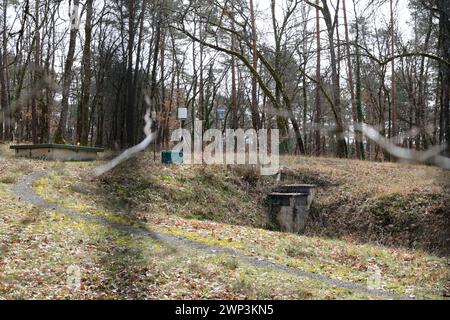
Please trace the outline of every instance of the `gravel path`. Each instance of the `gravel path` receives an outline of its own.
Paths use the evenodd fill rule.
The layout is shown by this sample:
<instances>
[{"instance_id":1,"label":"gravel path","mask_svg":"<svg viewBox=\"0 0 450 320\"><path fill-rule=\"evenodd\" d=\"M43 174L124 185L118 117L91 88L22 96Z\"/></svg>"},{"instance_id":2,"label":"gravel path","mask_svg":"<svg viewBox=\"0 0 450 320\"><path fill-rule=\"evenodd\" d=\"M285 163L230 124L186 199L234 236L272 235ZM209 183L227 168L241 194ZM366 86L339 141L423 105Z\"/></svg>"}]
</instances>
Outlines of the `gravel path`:
<instances>
[{"instance_id":1,"label":"gravel path","mask_svg":"<svg viewBox=\"0 0 450 320\"><path fill-rule=\"evenodd\" d=\"M185 238L170 235L165 233L153 231L143 228L126 225L111 221L105 218L86 214L73 210L65 208L57 204L48 202L37 194L32 187L35 182L51 173L51 171L39 171L19 179L17 183L12 186L11 190L20 200L47 210L57 211L71 217L76 220L81 220L96 223L118 230L123 231L135 236L145 236L175 248L186 247L204 252L208 254L215 255L225 254L230 255L238 259L243 263L262 268L269 268L275 271L319 281L330 286L348 289L362 293L376 296L383 299L409 299L406 297L398 296L386 291L369 289L363 285L348 281L334 279L329 277L280 264L274 263L264 258L249 256L233 250L195 242Z\"/></svg>"}]
</instances>

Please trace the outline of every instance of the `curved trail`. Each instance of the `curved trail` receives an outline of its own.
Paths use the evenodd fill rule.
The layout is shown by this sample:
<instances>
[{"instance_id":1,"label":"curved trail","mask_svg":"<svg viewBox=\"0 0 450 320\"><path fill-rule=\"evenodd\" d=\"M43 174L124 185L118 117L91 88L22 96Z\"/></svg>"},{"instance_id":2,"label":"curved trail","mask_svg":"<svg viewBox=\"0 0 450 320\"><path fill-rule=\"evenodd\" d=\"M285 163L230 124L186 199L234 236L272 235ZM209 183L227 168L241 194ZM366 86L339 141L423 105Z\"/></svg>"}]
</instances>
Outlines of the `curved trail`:
<instances>
[{"instance_id":1,"label":"curved trail","mask_svg":"<svg viewBox=\"0 0 450 320\"><path fill-rule=\"evenodd\" d=\"M145 236L172 247L186 247L204 252L208 254L215 255L225 254L233 256L243 263L260 268L269 268L276 271L313 280L319 281L330 286L348 289L362 293L377 296L384 299L409 299L406 297L399 296L383 290L369 289L365 286L353 282L335 279L329 277L280 264L274 263L264 258L249 256L231 249L228 249L200 243L181 237L179 237L156 231L152 231L142 227L129 226L112 221L102 217L82 213L75 210L65 208L55 203L50 203L37 194L33 188L33 184L40 179L50 174L51 170L47 171L39 171L27 176L20 178L17 183L12 186L11 190L20 200L44 209L62 213L76 220L80 220L87 221L109 227L136 236Z\"/></svg>"}]
</instances>

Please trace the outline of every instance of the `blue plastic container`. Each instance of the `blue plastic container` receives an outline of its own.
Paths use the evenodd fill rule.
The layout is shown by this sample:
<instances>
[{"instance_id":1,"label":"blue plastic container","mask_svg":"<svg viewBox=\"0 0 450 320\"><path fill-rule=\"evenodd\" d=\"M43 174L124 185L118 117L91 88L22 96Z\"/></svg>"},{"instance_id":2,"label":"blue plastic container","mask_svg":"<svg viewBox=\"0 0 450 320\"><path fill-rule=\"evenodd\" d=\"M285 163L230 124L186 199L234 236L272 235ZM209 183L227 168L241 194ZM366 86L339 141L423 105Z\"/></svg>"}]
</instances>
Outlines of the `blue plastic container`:
<instances>
[{"instance_id":1,"label":"blue plastic container","mask_svg":"<svg viewBox=\"0 0 450 320\"><path fill-rule=\"evenodd\" d=\"M183 152L181 151L175 151L169 150L171 151L162 151L161 157L162 159L162 163L165 164L183 164Z\"/></svg>"}]
</instances>

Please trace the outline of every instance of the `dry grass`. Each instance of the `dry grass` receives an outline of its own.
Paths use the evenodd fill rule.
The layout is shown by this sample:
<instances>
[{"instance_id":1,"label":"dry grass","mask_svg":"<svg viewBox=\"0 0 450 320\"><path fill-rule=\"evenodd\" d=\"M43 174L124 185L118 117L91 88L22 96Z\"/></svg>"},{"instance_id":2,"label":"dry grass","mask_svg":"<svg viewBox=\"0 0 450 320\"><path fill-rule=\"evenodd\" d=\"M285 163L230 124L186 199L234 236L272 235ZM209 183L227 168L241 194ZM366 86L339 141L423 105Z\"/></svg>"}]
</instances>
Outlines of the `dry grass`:
<instances>
[{"instance_id":1,"label":"dry grass","mask_svg":"<svg viewBox=\"0 0 450 320\"><path fill-rule=\"evenodd\" d=\"M0 299L288 299L365 299L373 297L329 286L320 282L244 265L227 256L211 256L185 249L168 247L147 237L138 237L100 225L74 220L57 212L45 211L22 202L15 198L8 189L10 185L0 182ZM89 179L84 180L84 174L93 169L90 164L72 164L67 165L66 170L54 168L57 174L46 183L50 191L47 195L66 197L74 194L80 209L93 200L92 206L84 209L96 215L101 203L94 202L102 197L75 185L82 186L91 183ZM17 177L30 172L50 167L52 163L0 157L0 180L15 172ZM72 265L79 266L81 273L81 288L72 288L67 285L67 268ZM61 178L80 177L71 180L72 184Z\"/></svg>"},{"instance_id":2,"label":"dry grass","mask_svg":"<svg viewBox=\"0 0 450 320\"><path fill-rule=\"evenodd\" d=\"M350 160L303 158L298 159L286 158L291 170L287 176L287 180L309 183L315 183L320 186L308 228L308 234L352 239L356 241L378 243L390 246L402 246L412 248L420 248L443 254L450 254L450 172L434 167L403 164L365 162Z\"/></svg>"},{"instance_id":3,"label":"dry grass","mask_svg":"<svg viewBox=\"0 0 450 320\"><path fill-rule=\"evenodd\" d=\"M268 258L277 262L338 279L344 279L365 285L370 268L376 265L382 270L384 288L402 295L413 295L420 298L441 297L448 282L447 260L419 250L400 249L395 246L386 247L369 240L373 244L360 244L364 239L344 235L340 241L316 236L308 237L267 231L254 226L261 226L257 219L262 216L262 196L274 183L274 177L260 177L249 167L228 167L165 166L152 164L151 155L142 154L136 159L120 166L100 179L92 177L91 172L96 164L68 164L67 168L36 185L38 191L50 200L59 202L66 206L82 211L105 216L129 224L144 224L148 227L210 245L232 248L245 254ZM301 159L302 163L290 164L291 170L285 176L285 182L312 182L321 186L315 205L315 215L320 205L327 209L337 196L344 203L350 199L364 196L363 191L373 189L362 178L360 182L351 177L355 174L350 168L359 162L336 168L343 161L330 159ZM239 277L231 289L253 296L251 282ZM405 172L396 165L385 164L380 166L395 176L393 186L399 185L404 178L398 176ZM225 268L233 270L242 267L234 261L226 258L221 263ZM431 178L423 184L440 193L438 184ZM358 235L358 226L348 225L349 234ZM385 195L376 194L373 201L380 201ZM437 169L420 167L421 170L431 170L427 177ZM310 231L318 217L314 216L310 223ZM317 291L313 290L307 293L317 296ZM262 288L255 293L260 296ZM359 194L350 188L359 189ZM383 192L389 190L384 185ZM348 208L355 205L347 203ZM391 170L398 170L394 175ZM326 190L333 190L329 195Z\"/></svg>"},{"instance_id":4,"label":"dry grass","mask_svg":"<svg viewBox=\"0 0 450 320\"><path fill-rule=\"evenodd\" d=\"M388 163L378 163L325 158L283 157L281 163L290 168L283 176L283 183L301 183L316 184L319 188L309 221L307 235L346 239L355 242L424 249L434 253L448 254L450 249L450 172L434 167ZM186 218L203 219L224 223L257 227L263 226L262 216L264 197L276 182L274 177L262 177L253 167L239 166L170 166L154 165L151 154L142 154L135 159L117 168L103 177L96 192L108 195L106 202L119 204L131 210L139 220L150 220L155 214L174 215Z\"/></svg>"},{"instance_id":5,"label":"dry grass","mask_svg":"<svg viewBox=\"0 0 450 320\"><path fill-rule=\"evenodd\" d=\"M41 180L35 187L44 197L75 209L124 223L136 223L208 244L230 248L246 254L264 257L273 261L336 278L365 284L369 270L374 264L382 270L384 288L399 294L414 295L419 298L442 298L443 291L448 294L449 279L447 258L430 255L431 248L445 248L446 243L436 241L440 232L447 231L448 214L446 193L449 173L429 167L347 161L333 159L283 158L283 163L290 167L282 182L315 183L320 187L308 229L309 237L267 231L256 227L262 227L261 212L264 195L274 183L274 177L261 177L250 167L207 167L154 165L151 154L141 154L135 159L122 165L100 179L93 177L92 172L97 163L68 163L64 170L53 164L0 156L0 181L0 209L0 237L2 241L0 264L0 298L112 298L245 299L328 299L371 298L309 280L247 266L230 257L211 257L189 251L175 253L150 239L136 238L99 226L77 223L56 213L44 212L16 201L7 191L11 179L38 169L53 167L57 172L49 178ZM74 293L65 285L66 269L71 264L79 265L83 273L83 287ZM439 233L424 235L418 231L425 227L437 229ZM395 248L399 245L406 247L427 248L429 252ZM403 228L412 221L418 224L417 228ZM413 236L420 240L414 243L408 242ZM366 220L373 223L372 229L368 229ZM331 240L326 237L339 237L343 240ZM382 219L391 219L390 226ZM379 246L377 241L390 247Z\"/></svg>"}]
</instances>

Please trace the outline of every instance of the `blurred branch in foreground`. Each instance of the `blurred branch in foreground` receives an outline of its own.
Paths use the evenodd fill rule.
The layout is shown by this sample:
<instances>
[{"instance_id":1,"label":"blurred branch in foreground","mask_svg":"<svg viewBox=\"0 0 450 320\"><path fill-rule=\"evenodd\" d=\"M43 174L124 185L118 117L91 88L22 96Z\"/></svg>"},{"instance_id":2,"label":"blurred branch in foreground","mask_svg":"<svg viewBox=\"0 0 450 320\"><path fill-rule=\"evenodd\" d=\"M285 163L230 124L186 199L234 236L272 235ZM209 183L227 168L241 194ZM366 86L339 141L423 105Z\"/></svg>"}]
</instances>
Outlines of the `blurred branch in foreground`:
<instances>
[{"instance_id":1,"label":"blurred branch in foreground","mask_svg":"<svg viewBox=\"0 0 450 320\"><path fill-rule=\"evenodd\" d=\"M361 124L357 126L358 131L359 130L371 140L378 144L382 148L395 157L405 160L421 163L429 164L433 164L445 169L450 169L450 158L445 157L439 154L446 150L446 145L441 145L435 146L425 151L419 151L403 148L395 144L386 138L381 135L375 128L366 124Z\"/></svg>"},{"instance_id":2,"label":"blurred branch in foreground","mask_svg":"<svg viewBox=\"0 0 450 320\"><path fill-rule=\"evenodd\" d=\"M127 160L134 155L144 150L152 143L155 138L155 133L152 133L152 120L150 116L150 108L148 108L145 117L144 117L146 125L145 124L144 131L146 137L141 143L135 146L124 151L122 154L106 164L95 169L96 176L100 176L116 167L121 163ZM146 102L149 104L148 98L146 96Z\"/></svg>"}]
</instances>

